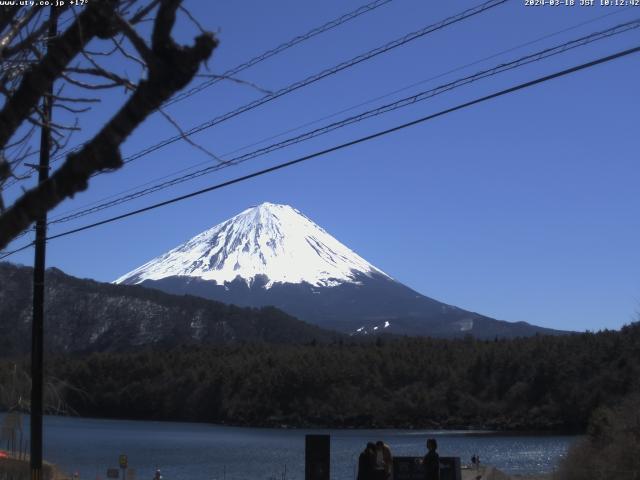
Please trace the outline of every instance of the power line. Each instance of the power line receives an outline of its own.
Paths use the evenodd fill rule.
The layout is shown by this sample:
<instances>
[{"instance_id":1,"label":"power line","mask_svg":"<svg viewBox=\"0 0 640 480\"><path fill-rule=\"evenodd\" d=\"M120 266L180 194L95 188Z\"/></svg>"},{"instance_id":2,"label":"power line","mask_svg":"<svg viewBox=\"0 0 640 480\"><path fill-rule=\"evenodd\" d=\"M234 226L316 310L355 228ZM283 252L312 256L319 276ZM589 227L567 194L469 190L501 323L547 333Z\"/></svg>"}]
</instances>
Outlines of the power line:
<instances>
[{"instance_id":1,"label":"power line","mask_svg":"<svg viewBox=\"0 0 640 480\"><path fill-rule=\"evenodd\" d=\"M306 123L235 149L221 156L222 158L268 141L273 140L284 135L335 117L339 115L407 90L478 64L542 41L613 15L617 15L631 8L628 7L612 11L548 34L482 58L447 71L376 97ZM92 202L69 210L57 216L53 220L61 219L79 211L83 211L94 205L101 204L110 199L115 199L124 194L157 182L210 163L210 159L162 176ZM28 232L24 231L22 235Z\"/></svg>"},{"instance_id":2,"label":"power line","mask_svg":"<svg viewBox=\"0 0 640 480\"><path fill-rule=\"evenodd\" d=\"M509 0L488 0L480 5L470 8L434 24L430 25L401 37L337 65L289 85L279 90L251 102L234 110L218 116L210 120L192 128L182 134L168 138L127 157L123 160L125 164L130 163L153 152L187 137L191 136L274 100L325 78L336 74L342 71L415 40L498 6L507 2ZM102 174L98 172L94 175Z\"/></svg>"},{"instance_id":3,"label":"power line","mask_svg":"<svg viewBox=\"0 0 640 480\"><path fill-rule=\"evenodd\" d=\"M47 238L48 241L77 233L143 213L155 209L191 198L282 169L362 143L405 129L472 106L561 77L627 56L640 52L640 45L632 48L625 50L581 64L541 77L499 91L414 120L409 122L340 144L320 151L249 174L202 189L113 217L54 235ZM5 255L0 258L5 258L11 254L27 248L31 245L26 245Z\"/></svg>"},{"instance_id":4,"label":"power line","mask_svg":"<svg viewBox=\"0 0 640 480\"><path fill-rule=\"evenodd\" d=\"M263 97L240 108L217 117L210 121L195 127L183 134L172 137L124 159L124 163L128 163L181 139L185 136L190 136L254 108L327 77L394 49L426 35L442 29L507 2L509 0L489 0L481 4L463 11L455 15L448 17L441 21L418 30L355 57L350 60L294 83L270 95ZM53 161L63 158L58 155ZM94 176L105 172L97 172Z\"/></svg>"},{"instance_id":5,"label":"power line","mask_svg":"<svg viewBox=\"0 0 640 480\"><path fill-rule=\"evenodd\" d=\"M507 2L509 0L489 0L481 4L463 11L455 15L448 17L437 23L429 25L350 59L337 65L300 80L231 111L225 113L194 127L183 133L165 139L123 159L125 165L187 137L191 136L274 100L288 94L371 59L415 40L498 6ZM66 155L80 149L83 145L58 155L52 161L58 161ZM105 171L93 173L92 178L105 173Z\"/></svg>"},{"instance_id":6,"label":"power line","mask_svg":"<svg viewBox=\"0 0 640 480\"><path fill-rule=\"evenodd\" d=\"M471 83L563 53L567 51L635 29L640 27L640 18L633 21L621 24L603 31L593 33L519 58L453 81L448 83L398 100L307 132L302 134L225 161L220 164L205 168L155 185L150 187L80 211L53 219L50 224L61 223L69 221L110 208L202 176L249 160L272 152L328 133L352 124L402 108L406 107Z\"/></svg>"},{"instance_id":7,"label":"power line","mask_svg":"<svg viewBox=\"0 0 640 480\"><path fill-rule=\"evenodd\" d=\"M351 20L359 16L374 10L383 5L388 3L393 0L377 0L355 10L313 29L306 33L298 36L243 63L226 71L218 77L206 81L186 91L182 92L175 96L168 102L163 105L166 106L176 103L197 93L207 88L224 79L232 76L252 66L276 55L294 46Z\"/></svg>"},{"instance_id":8,"label":"power line","mask_svg":"<svg viewBox=\"0 0 640 480\"><path fill-rule=\"evenodd\" d=\"M0 256L0 260L2 260L14 254L25 250L29 248L35 244L35 242L30 242L30 243L18 248L8 252L6 252L1 255Z\"/></svg>"},{"instance_id":9,"label":"power line","mask_svg":"<svg viewBox=\"0 0 640 480\"><path fill-rule=\"evenodd\" d=\"M184 92L179 93L163 105L166 106L179 102L223 80L228 79L241 72L257 64L327 31L331 30L360 16L373 11L380 7L389 3L394 0L375 0L317 27L314 28L303 34L299 35L240 64L235 66L219 75L200 84ZM81 149L85 145L84 143L57 155L51 161L55 162L65 157L69 154ZM20 180L14 179L11 183L7 184L5 188L8 188ZM29 155L37 155L37 151Z\"/></svg>"}]
</instances>

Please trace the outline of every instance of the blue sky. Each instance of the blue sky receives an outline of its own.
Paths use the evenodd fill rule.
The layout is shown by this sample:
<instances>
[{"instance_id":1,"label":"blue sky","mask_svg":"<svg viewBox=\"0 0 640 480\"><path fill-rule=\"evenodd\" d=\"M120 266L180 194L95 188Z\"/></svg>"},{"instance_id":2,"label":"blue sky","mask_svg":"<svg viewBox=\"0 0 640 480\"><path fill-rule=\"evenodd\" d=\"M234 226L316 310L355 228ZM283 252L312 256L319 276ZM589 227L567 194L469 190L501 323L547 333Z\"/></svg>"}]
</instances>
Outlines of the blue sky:
<instances>
[{"instance_id":1,"label":"blue sky","mask_svg":"<svg viewBox=\"0 0 640 480\"><path fill-rule=\"evenodd\" d=\"M635 319L640 305L639 127L638 123L640 58L637 54L455 113L322 158L129 219L50 242L47 263L73 275L109 281L249 206L266 201L293 205L376 266L425 295L500 319L574 330L617 328ZM198 134L194 140L220 155L528 42L585 22L592 22L385 98L389 101L574 38L640 17L640 8L563 6L527 7L523 1L514 1L425 37ZM398 112L394 112L80 220L50 228L52 234L197 189L417 118L520 82L640 44L640 29L455 90ZM397 0L241 73L238 77L272 91L481 2ZM221 42L208 66L218 74L264 51L360 6L363 1L329 0L321 2L270 1L209 2L186 0L185 4L204 26L217 32ZM214 161L185 142L178 142L127 166L122 171L94 178L88 191L61 205L52 215L63 213L198 163ZM263 96L263 92L227 80L167 109L186 129ZM177 132L165 119L156 114L122 147L126 156ZM79 141L92 133L122 97L116 94L84 119ZM184 18L175 34L187 42L196 31ZM14 262L32 264L31 250L12 256Z\"/></svg>"}]
</instances>

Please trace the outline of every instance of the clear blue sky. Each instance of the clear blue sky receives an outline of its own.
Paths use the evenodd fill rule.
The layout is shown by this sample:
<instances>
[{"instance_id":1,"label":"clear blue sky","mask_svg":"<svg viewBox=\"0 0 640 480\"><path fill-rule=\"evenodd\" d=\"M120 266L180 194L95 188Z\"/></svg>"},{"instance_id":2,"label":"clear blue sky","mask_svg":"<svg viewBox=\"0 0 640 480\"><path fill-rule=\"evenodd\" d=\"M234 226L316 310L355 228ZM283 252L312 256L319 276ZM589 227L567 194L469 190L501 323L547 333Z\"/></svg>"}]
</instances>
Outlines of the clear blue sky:
<instances>
[{"instance_id":1,"label":"clear blue sky","mask_svg":"<svg viewBox=\"0 0 640 480\"><path fill-rule=\"evenodd\" d=\"M109 281L253 204L268 201L295 206L359 254L400 281L430 297L500 319L574 330L617 328L635 319L640 306L639 124L640 55L635 55L434 120L407 130L300 165L130 219L49 243L48 262L72 275ZM405 95L639 16L640 8L602 7L527 7L521 0L512 0L505 5L421 39L199 134L193 139L221 155L270 136L554 32L609 13L607 17L408 90ZM272 91L480 2L397 0L244 72L239 77ZM640 44L640 29L437 97L412 107L334 133L102 213L51 229L51 234L199 188L416 118L534 77ZM221 42L209 64L216 74L361 5L364 0L211 2L188 0L184 3L205 27L217 31ZM203 161L213 160L181 141L132 164L121 171L94 179L89 190L57 208L56 215ZM256 89L225 81L168 109L186 129L262 96ZM176 132L157 114L138 130L123 148L125 156ZM78 139L93 132L112 104L108 103L83 119L85 130ZM176 34L185 41L195 33L192 26L183 21ZM32 264L32 250L14 256L11 261Z\"/></svg>"}]
</instances>

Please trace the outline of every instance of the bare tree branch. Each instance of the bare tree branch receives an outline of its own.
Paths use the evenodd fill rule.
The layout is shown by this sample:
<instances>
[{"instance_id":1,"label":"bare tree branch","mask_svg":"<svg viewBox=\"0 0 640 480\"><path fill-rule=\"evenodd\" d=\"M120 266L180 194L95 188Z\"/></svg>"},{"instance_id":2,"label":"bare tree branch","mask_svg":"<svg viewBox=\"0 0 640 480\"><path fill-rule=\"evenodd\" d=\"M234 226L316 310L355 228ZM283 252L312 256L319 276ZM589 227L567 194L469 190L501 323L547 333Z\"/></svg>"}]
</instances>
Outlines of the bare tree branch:
<instances>
[{"instance_id":1,"label":"bare tree branch","mask_svg":"<svg viewBox=\"0 0 640 480\"><path fill-rule=\"evenodd\" d=\"M15 5L11 5L9 6L2 6L0 9L0 32L4 31L7 27L13 20L17 14L20 10L20 7Z\"/></svg>"},{"instance_id":2,"label":"bare tree branch","mask_svg":"<svg viewBox=\"0 0 640 480\"><path fill-rule=\"evenodd\" d=\"M30 9L21 17L12 24L9 30L0 40L0 57L4 55L4 50L8 47L17 35L21 32L23 27L38 13L40 7L35 7Z\"/></svg>"},{"instance_id":3,"label":"bare tree branch","mask_svg":"<svg viewBox=\"0 0 640 480\"><path fill-rule=\"evenodd\" d=\"M35 127L31 127L24 135L24 136L20 137L12 143L5 146L5 150L11 149L12 148L18 145L22 145L34 132L35 131Z\"/></svg>"},{"instance_id":4,"label":"bare tree branch","mask_svg":"<svg viewBox=\"0 0 640 480\"><path fill-rule=\"evenodd\" d=\"M91 107L79 108L74 108L69 106L62 103L55 103L52 108L58 108L74 114L78 114L85 113L91 110Z\"/></svg>"},{"instance_id":5,"label":"bare tree branch","mask_svg":"<svg viewBox=\"0 0 640 480\"><path fill-rule=\"evenodd\" d=\"M54 172L48 180L26 192L0 216L0 249L5 248L8 243L30 225L34 220L66 199L87 188L90 177L98 171L117 169L123 165L119 147L133 131L152 113L157 110L176 92L182 89L193 79L203 62L207 61L218 42L211 33L197 35L193 46L178 46L171 36L180 0L160 0L151 37L151 47L143 59L148 62L147 78L140 81L121 109L110 119L96 135L79 149L69 154L63 165ZM19 96L30 102L35 94L23 91L23 85L29 85L43 96L38 82L32 78L27 83L27 76L32 76L37 71L52 79L64 76L64 69L74 55L86 46L86 37L100 36L100 31L113 35L113 22L106 27L95 25L107 12L114 12L114 0L89 3L96 10L89 16L87 7L65 34L53 42L51 49L38 65L25 74L19 88L0 113L0 145L5 144L20 123L28 117L28 113L36 108L37 96L29 108L15 104L14 98ZM63 52L61 38L67 38L71 44ZM111 18L120 29L122 24L114 13ZM98 5L106 7L102 10L94 6Z\"/></svg>"},{"instance_id":6,"label":"bare tree branch","mask_svg":"<svg viewBox=\"0 0 640 480\"><path fill-rule=\"evenodd\" d=\"M130 24L134 25L140 22L145 19L146 15L148 15L160 2L160 0L152 0L148 5L140 9L129 21Z\"/></svg>"},{"instance_id":7,"label":"bare tree branch","mask_svg":"<svg viewBox=\"0 0 640 480\"><path fill-rule=\"evenodd\" d=\"M124 86L123 83L115 81L108 83L90 83L79 80L74 78L70 76L65 73L61 73L60 76L62 78L70 84L89 90L101 90Z\"/></svg>"},{"instance_id":8,"label":"bare tree branch","mask_svg":"<svg viewBox=\"0 0 640 480\"><path fill-rule=\"evenodd\" d=\"M123 86L128 89L132 90L135 89L135 85L131 81L116 74L108 71L102 68L92 68L70 67L65 70L67 72L100 77L108 79L112 81L112 86ZM85 88L92 88L85 85L81 85ZM66 79L72 78L65 74Z\"/></svg>"},{"instance_id":9,"label":"bare tree branch","mask_svg":"<svg viewBox=\"0 0 640 480\"><path fill-rule=\"evenodd\" d=\"M4 48L0 54L1 56L6 58L11 56L24 49L28 45L32 44L37 38L41 38L48 29L49 25L49 22L43 22L35 29L19 42L13 45L8 46Z\"/></svg>"},{"instance_id":10,"label":"bare tree branch","mask_svg":"<svg viewBox=\"0 0 640 480\"><path fill-rule=\"evenodd\" d=\"M77 19L61 36L51 41L48 52L41 62L33 66L24 74L20 85L15 93L8 98L0 113L0 147L6 144L13 135L20 124L35 106L46 90L48 84L61 75L66 66L86 45L93 36L100 36L104 31L106 19L112 17L116 4L116 0L102 0L98 2L90 2ZM83 32L93 32L89 36L80 34Z\"/></svg>"},{"instance_id":11,"label":"bare tree branch","mask_svg":"<svg viewBox=\"0 0 640 480\"><path fill-rule=\"evenodd\" d=\"M115 49L119 51L124 57L129 59L141 66L143 70L147 70L147 64L141 59L134 56L128 52L122 47L121 42L114 38L112 40L115 45ZM146 48L146 43L145 46Z\"/></svg>"},{"instance_id":12,"label":"bare tree branch","mask_svg":"<svg viewBox=\"0 0 640 480\"><path fill-rule=\"evenodd\" d=\"M212 152L207 149L203 146L193 141L183 130L180 126L178 122L174 119L163 109L159 107L159 111L167 121L173 125L179 133L182 139L190 145L204 153L208 156L220 163L224 161Z\"/></svg>"},{"instance_id":13,"label":"bare tree branch","mask_svg":"<svg viewBox=\"0 0 640 480\"><path fill-rule=\"evenodd\" d=\"M116 17L125 36L131 43L138 52L148 67L155 59L151 50L142 37L140 37L131 24L121 16L117 15Z\"/></svg>"},{"instance_id":14,"label":"bare tree branch","mask_svg":"<svg viewBox=\"0 0 640 480\"><path fill-rule=\"evenodd\" d=\"M64 97L59 95L55 95L54 97L56 101L57 100L66 102L79 103L100 103L100 99L98 98L75 97Z\"/></svg>"},{"instance_id":15,"label":"bare tree branch","mask_svg":"<svg viewBox=\"0 0 640 480\"><path fill-rule=\"evenodd\" d=\"M47 126L52 129L52 133L57 133L60 137L64 135L55 130L63 130L74 131L81 130L75 125L73 126L60 124L55 122L49 121L48 122L41 120L36 119L32 117L28 117L27 121L32 124L42 128Z\"/></svg>"},{"instance_id":16,"label":"bare tree branch","mask_svg":"<svg viewBox=\"0 0 640 480\"><path fill-rule=\"evenodd\" d=\"M185 8L181 5L179 5L179 9L183 12L196 27L201 33L205 33L206 31L203 27L198 21L191 13L188 9Z\"/></svg>"},{"instance_id":17,"label":"bare tree branch","mask_svg":"<svg viewBox=\"0 0 640 480\"><path fill-rule=\"evenodd\" d=\"M117 47L114 46L114 47L108 50L103 51L85 50L85 53L89 55L96 56L110 56L117 51Z\"/></svg>"}]
</instances>

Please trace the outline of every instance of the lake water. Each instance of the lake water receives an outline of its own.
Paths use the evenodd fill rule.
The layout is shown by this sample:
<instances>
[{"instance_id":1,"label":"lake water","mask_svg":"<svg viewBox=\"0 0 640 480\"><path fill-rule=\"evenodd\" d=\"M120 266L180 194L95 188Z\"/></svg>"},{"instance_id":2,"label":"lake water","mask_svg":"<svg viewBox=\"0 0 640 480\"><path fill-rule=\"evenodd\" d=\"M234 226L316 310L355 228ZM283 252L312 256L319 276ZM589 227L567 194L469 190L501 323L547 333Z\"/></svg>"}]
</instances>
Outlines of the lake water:
<instances>
[{"instance_id":1,"label":"lake water","mask_svg":"<svg viewBox=\"0 0 640 480\"><path fill-rule=\"evenodd\" d=\"M494 433L414 430L286 430L231 427L186 423L126 421L76 418L45 417L45 459L58 465L66 472L78 472L81 479L106 478L106 468L117 468L119 454L127 454L130 466L136 470L136 480L151 480L156 468L161 468L164 480L255 480L282 479L286 468L286 480L304 479L304 435L310 433L331 434L331 478L335 480L353 480L358 455L368 441L384 440L391 448L394 455L423 455L426 438L434 436L439 442L439 453L443 456L460 456L463 464L468 463L473 453L479 453L482 463L491 464L509 473L539 473L552 471L576 437L566 436L525 436L503 435ZM28 421L24 430L28 434Z\"/></svg>"}]
</instances>

